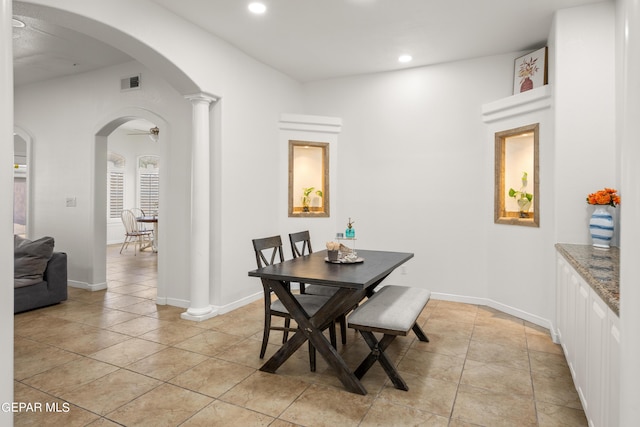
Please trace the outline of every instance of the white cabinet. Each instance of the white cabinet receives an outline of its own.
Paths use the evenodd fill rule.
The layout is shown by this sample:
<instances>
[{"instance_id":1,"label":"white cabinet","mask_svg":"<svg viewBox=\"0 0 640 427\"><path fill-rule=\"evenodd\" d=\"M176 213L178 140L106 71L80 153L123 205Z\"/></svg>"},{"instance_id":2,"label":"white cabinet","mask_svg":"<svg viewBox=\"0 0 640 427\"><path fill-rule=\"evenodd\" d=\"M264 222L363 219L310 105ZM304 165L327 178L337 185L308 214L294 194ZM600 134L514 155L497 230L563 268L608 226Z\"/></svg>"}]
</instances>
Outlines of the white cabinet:
<instances>
[{"instance_id":1,"label":"white cabinet","mask_svg":"<svg viewBox=\"0 0 640 427\"><path fill-rule=\"evenodd\" d=\"M557 284L556 294L557 298L556 316L557 322L557 335L566 357L578 393L590 426L595 427L618 427L619 367L619 318L605 303L602 299L564 258L558 253L556 274Z\"/></svg>"},{"instance_id":2,"label":"white cabinet","mask_svg":"<svg viewBox=\"0 0 640 427\"><path fill-rule=\"evenodd\" d=\"M589 296L589 309L587 331L588 334L587 341L589 343L586 354L587 368L586 372L587 378L586 389L587 393L586 399L589 405L589 416L594 426L603 426L610 425L606 422L604 413L606 406L606 400L608 393L605 392L606 380L609 374L609 368L606 363L607 355L606 351L608 342L608 308L595 292L592 289ZM602 346L597 344L602 342Z\"/></svg>"},{"instance_id":3,"label":"white cabinet","mask_svg":"<svg viewBox=\"0 0 640 427\"><path fill-rule=\"evenodd\" d=\"M609 367L605 389L608 393L606 397L606 408L604 409L605 419L608 420L608 425L616 427L619 426L619 414L620 410L619 405L620 373L620 367L619 363L620 355L620 332L619 317L609 311L608 322L608 340L609 344L607 350L607 362Z\"/></svg>"}]
</instances>

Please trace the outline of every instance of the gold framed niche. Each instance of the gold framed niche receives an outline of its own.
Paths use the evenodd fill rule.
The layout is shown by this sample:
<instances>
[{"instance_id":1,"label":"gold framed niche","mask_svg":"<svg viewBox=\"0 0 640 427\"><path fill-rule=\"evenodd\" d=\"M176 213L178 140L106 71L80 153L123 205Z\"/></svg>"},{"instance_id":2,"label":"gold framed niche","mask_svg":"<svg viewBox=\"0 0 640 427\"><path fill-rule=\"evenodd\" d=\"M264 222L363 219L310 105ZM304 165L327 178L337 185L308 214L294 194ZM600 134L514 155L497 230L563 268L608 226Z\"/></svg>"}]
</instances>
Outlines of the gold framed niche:
<instances>
[{"instance_id":1,"label":"gold framed niche","mask_svg":"<svg viewBox=\"0 0 640 427\"><path fill-rule=\"evenodd\" d=\"M539 123L528 125L495 133L495 178L494 201L494 223L499 224L505 224L535 227L539 227L540 219L539 201L540 197L539 182ZM528 205L527 200L531 201Z\"/></svg>"},{"instance_id":2,"label":"gold framed niche","mask_svg":"<svg viewBox=\"0 0 640 427\"><path fill-rule=\"evenodd\" d=\"M303 141L289 140L288 217L330 217L329 165L329 143L325 142Z\"/></svg>"}]
</instances>

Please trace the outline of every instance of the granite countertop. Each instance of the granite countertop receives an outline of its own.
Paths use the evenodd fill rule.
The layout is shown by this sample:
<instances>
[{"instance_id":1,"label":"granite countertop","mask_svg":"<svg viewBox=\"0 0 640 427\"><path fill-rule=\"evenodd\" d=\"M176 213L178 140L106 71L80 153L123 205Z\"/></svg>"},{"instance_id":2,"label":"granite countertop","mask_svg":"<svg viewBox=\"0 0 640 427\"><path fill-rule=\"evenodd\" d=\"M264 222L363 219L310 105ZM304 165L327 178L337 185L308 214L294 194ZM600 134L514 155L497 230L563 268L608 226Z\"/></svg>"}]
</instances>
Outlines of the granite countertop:
<instances>
[{"instance_id":1,"label":"granite countertop","mask_svg":"<svg viewBox=\"0 0 640 427\"><path fill-rule=\"evenodd\" d=\"M619 248L615 247L608 249L599 249L589 245L585 245L558 243L555 246L558 251L603 300L611 309L615 314L619 316L619 302L620 298L619 283L619 267L620 253Z\"/></svg>"}]
</instances>

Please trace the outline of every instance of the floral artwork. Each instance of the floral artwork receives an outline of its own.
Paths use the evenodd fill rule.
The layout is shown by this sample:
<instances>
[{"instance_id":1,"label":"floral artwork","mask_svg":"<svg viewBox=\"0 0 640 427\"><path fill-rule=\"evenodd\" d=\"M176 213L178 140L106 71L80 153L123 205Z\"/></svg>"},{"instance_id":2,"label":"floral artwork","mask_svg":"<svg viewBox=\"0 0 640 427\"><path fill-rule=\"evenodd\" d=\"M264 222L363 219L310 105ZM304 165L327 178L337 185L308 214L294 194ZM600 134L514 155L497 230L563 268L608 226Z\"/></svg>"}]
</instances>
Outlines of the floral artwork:
<instances>
[{"instance_id":1,"label":"floral artwork","mask_svg":"<svg viewBox=\"0 0 640 427\"><path fill-rule=\"evenodd\" d=\"M530 79L540 70L536 64L538 58L531 57L523 60L520 65L520 69L518 75L520 78L520 91L523 92L529 90L533 88L533 81Z\"/></svg>"},{"instance_id":2,"label":"floral artwork","mask_svg":"<svg viewBox=\"0 0 640 427\"><path fill-rule=\"evenodd\" d=\"M587 203L593 205L607 205L615 207L620 204L621 198L617 193L617 189L608 188L604 188L604 189L588 195L586 199Z\"/></svg>"},{"instance_id":3,"label":"floral artwork","mask_svg":"<svg viewBox=\"0 0 640 427\"><path fill-rule=\"evenodd\" d=\"M534 52L528 54L516 59L515 64L514 87L514 94L522 93L537 87L547 84L547 67L546 63L547 55L547 48L545 47Z\"/></svg>"}]
</instances>

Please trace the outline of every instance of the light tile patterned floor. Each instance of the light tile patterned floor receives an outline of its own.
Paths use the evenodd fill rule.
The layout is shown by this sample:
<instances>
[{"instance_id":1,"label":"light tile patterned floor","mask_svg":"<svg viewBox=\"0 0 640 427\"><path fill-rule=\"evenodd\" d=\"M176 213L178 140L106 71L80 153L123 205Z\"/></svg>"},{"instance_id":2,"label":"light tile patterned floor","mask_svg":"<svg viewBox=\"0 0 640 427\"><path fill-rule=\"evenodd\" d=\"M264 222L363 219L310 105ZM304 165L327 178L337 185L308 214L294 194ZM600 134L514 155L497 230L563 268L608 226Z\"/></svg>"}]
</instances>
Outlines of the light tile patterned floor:
<instances>
[{"instance_id":1,"label":"light tile patterned floor","mask_svg":"<svg viewBox=\"0 0 640 427\"><path fill-rule=\"evenodd\" d=\"M68 302L15 316L15 401L58 405L61 412L27 412L15 414L15 426L118 426L355 426L581 426L587 423L560 347L552 343L547 330L486 307L432 300L419 319L431 342L421 343L412 336L398 338L389 350L411 390L407 392L394 389L379 366L375 366L362 381L370 394L363 396L347 393L319 356L317 372L309 372L307 351L300 350L273 375L259 372L262 361L258 358L262 327L262 301L198 324L180 319L181 308L154 305L157 255L147 252L118 254L119 246L108 247L108 290L99 293L70 288ZM368 351L362 339L350 329L347 345L338 347L348 364L355 367ZM266 357L276 352L281 334L273 332Z\"/></svg>"}]
</instances>

